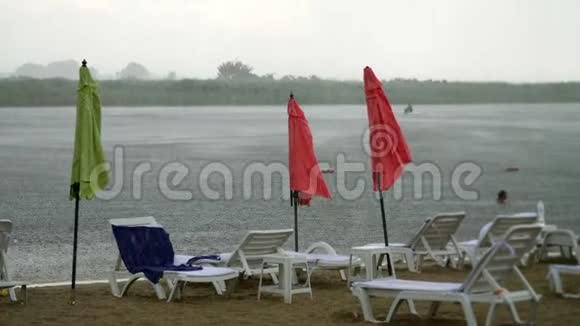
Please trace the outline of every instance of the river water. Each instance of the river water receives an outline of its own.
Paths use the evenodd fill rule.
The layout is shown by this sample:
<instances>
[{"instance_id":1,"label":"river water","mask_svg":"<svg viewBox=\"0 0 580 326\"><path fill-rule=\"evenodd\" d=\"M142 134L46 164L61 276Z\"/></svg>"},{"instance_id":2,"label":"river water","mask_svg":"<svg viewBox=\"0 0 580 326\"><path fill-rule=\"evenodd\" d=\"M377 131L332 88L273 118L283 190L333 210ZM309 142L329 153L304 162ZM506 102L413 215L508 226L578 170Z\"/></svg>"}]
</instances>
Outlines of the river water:
<instances>
[{"instance_id":1,"label":"river water","mask_svg":"<svg viewBox=\"0 0 580 326\"><path fill-rule=\"evenodd\" d=\"M293 227L293 216L282 179L276 175L265 186L259 176L244 177L244 173L260 164L287 163L287 117L284 105L239 107L108 107L103 110L102 138L108 159L112 159L114 147L123 151L123 166L110 179L122 185L114 199L81 201L78 273L80 279L103 279L112 266L116 254L108 219L152 215L170 231L176 252L193 255L231 251L247 230ZM435 178L425 177L419 190L412 175L404 176L400 195L391 190L385 194L391 241L405 241L418 229L425 218L439 212L464 210L468 215L457 236L462 239L473 238L482 225L490 221L498 211L494 198L499 189L506 189L511 197L507 211L533 211L538 200L545 201L547 222L580 232L576 214L580 211L580 141L580 104L495 104L491 105L465 105L417 106L412 114L402 115L403 107L395 107L400 124L411 148L415 166L436 169ZM74 202L68 201L68 194L75 112L73 107L49 108L0 108L0 217L14 221L13 239L9 253L13 278L31 282L64 281L70 278ZM351 246L383 240L378 202L369 185L368 156L365 151L366 107L361 106L303 106L312 130L318 160L336 168L339 160L361 165L364 171L347 173L343 183L340 173L325 176L334 196L333 200L314 199L310 207L300 208L299 231L301 248L323 239L345 253ZM476 200L463 198L452 185L451 178L459 165L481 168L481 174L473 183L461 181L461 187L477 195ZM231 195L225 196L223 177L213 172L205 184L217 191L218 199L199 182L209 171L225 169L232 177ZM186 168L187 176L178 184L167 183L165 170L178 165ZM178 200L166 194L172 191L191 193L192 200ZM360 195L350 198L352 190L358 181L368 185ZM135 169L145 169L148 163L150 167L141 180L133 178ZM506 167L519 167L518 172L505 172ZM167 177L171 181L176 173L170 172Z\"/></svg>"}]
</instances>

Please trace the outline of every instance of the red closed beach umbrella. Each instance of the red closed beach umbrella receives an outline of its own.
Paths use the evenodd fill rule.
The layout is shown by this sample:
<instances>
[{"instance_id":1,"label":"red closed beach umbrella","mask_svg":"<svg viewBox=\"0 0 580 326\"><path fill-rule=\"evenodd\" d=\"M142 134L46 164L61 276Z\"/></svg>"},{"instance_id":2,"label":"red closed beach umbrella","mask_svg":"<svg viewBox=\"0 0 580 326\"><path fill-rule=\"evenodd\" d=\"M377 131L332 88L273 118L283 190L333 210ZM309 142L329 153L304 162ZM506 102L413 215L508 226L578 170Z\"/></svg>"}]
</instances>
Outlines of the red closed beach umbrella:
<instances>
[{"instance_id":1,"label":"red closed beach umbrella","mask_svg":"<svg viewBox=\"0 0 580 326\"><path fill-rule=\"evenodd\" d=\"M405 165L411 162L411 154L402 132L393 113L390 103L382 88L382 84L376 76L371 68L367 66L364 69L364 88L367 107L369 126L369 132L370 152L372 167L374 191L379 191L385 244L388 246L388 236L382 191L390 189L397 180L403 173Z\"/></svg>"},{"instance_id":2,"label":"red closed beach umbrella","mask_svg":"<svg viewBox=\"0 0 580 326\"><path fill-rule=\"evenodd\" d=\"M314 150L312 136L308 122L302 110L291 93L288 103L288 122L289 144L289 168L291 199L291 203L294 208L294 220L295 250L298 251L298 205L309 205L311 198L315 196L327 198L332 198L318 165Z\"/></svg>"}]
</instances>

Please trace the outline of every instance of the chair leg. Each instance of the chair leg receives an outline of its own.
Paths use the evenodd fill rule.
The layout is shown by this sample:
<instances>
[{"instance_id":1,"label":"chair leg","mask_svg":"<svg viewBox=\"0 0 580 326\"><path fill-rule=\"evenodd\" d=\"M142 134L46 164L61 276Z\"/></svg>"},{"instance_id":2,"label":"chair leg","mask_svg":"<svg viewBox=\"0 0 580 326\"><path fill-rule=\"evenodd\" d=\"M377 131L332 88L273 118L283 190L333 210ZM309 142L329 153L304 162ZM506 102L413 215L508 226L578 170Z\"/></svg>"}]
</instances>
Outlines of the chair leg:
<instances>
[{"instance_id":1,"label":"chair leg","mask_svg":"<svg viewBox=\"0 0 580 326\"><path fill-rule=\"evenodd\" d=\"M228 281L223 281L225 285L226 283L227 285L225 295L226 298L230 298L233 292L235 292L239 282L239 276L232 279L226 280Z\"/></svg>"},{"instance_id":2,"label":"chair leg","mask_svg":"<svg viewBox=\"0 0 580 326\"><path fill-rule=\"evenodd\" d=\"M113 296L117 297L121 297L120 291L117 280L115 272L111 272L109 276L109 283L111 290Z\"/></svg>"},{"instance_id":3,"label":"chair leg","mask_svg":"<svg viewBox=\"0 0 580 326\"><path fill-rule=\"evenodd\" d=\"M418 272L422 271L421 270L422 265L423 263L423 259L424 259L423 255L419 255L416 259L416 265L415 270Z\"/></svg>"},{"instance_id":4,"label":"chair leg","mask_svg":"<svg viewBox=\"0 0 580 326\"><path fill-rule=\"evenodd\" d=\"M165 291L163 287L160 283L155 284L151 283L157 296L159 300L162 300L166 299L166 295ZM128 290L128 285L129 285L128 283L125 289L124 288L123 295L126 291L127 288ZM177 286L178 282L174 282L177 283L172 287L174 288ZM136 279L135 279L130 283L132 284Z\"/></svg>"},{"instance_id":5,"label":"chair leg","mask_svg":"<svg viewBox=\"0 0 580 326\"><path fill-rule=\"evenodd\" d=\"M178 300L182 300L183 296L184 289L187 283L187 281L183 281L180 287L179 286L178 296Z\"/></svg>"},{"instance_id":6,"label":"chair leg","mask_svg":"<svg viewBox=\"0 0 580 326\"><path fill-rule=\"evenodd\" d=\"M174 284L171 282L173 282L172 280L168 278L164 278L168 287L169 288L173 287Z\"/></svg>"},{"instance_id":7,"label":"chair leg","mask_svg":"<svg viewBox=\"0 0 580 326\"><path fill-rule=\"evenodd\" d=\"M518 313L514 303L510 301L508 301L507 304L510 310L512 316L512 320L515 325L519 325L523 324Z\"/></svg>"},{"instance_id":8,"label":"chair leg","mask_svg":"<svg viewBox=\"0 0 580 326\"><path fill-rule=\"evenodd\" d=\"M284 291L284 299L285 303L290 304L292 303L292 292L294 277L295 274L291 264L283 264L282 268L284 269L284 285L283 283Z\"/></svg>"},{"instance_id":9,"label":"chair leg","mask_svg":"<svg viewBox=\"0 0 580 326\"><path fill-rule=\"evenodd\" d=\"M461 301L461 303L464 313L467 325L470 326L477 326L477 322L475 317L471 303L467 297L464 297Z\"/></svg>"},{"instance_id":10,"label":"chair leg","mask_svg":"<svg viewBox=\"0 0 580 326\"><path fill-rule=\"evenodd\" d=\"M462 253L464 254L459 258L458 263L458 269L463 270L465 269L465 265L466 253Z\"/></svg>"},{"instance_id":11,"label":"chair leg","mask_svg":"<svg viewBox=\"0 0 580 326\"><path fill-rule=\"evenodd\" d=\"M555 269L550 268L550 270L548 276L551 289L558 294L563 294L563 289L559 271Z\"/></svg>"},{"instance_id":12,"label":"chair leg","mask_svg":"<svg viewBox=\"0 0 580 326\"><path fill-rule=\"evenodd\" d=\"M173 281L173 285L170 292L168 297L167 300L168 303L172 301L175 297L176 296L176 292L179 291L178 287L179 287L181 282L177 280L174 283Z\"/></svg>"},{"instance_id":13,"label":"chair leg","mask_svg":"<svg viewBox=\"0 0 580 326\"><path fill-rule=\"evenodd\" d=\"M274 284L277 285L279 282L279 280L275 272L271 272L273 273L270 273L270 275Z\"/></svg>"},{"instance_id":14,"label":"chair leg","mask_svg":"<svg viewBox=\"0 0 580 326\"><path fill-rule=\"evenodd\" d=\"M313 297L311 285L311 275L313 271L313 269L310 269L308 263L305 263L306 269L307 278L306 280L306 284L305 284L309 290L310 299L313 300Z\"/></svg>"},{"instance_id":15,"label":"chair leg","mask_svg":"<svg viewBox=\"0 0 580 326\"><path fill-rule=\"evenodd\" d=\"M368 295L364 289L360 288L353 288L353 293L359 300L365 321L373 322L375 323L380 322L375 319L371 303Z\"/></svg>"},{"instance_id":16,"label":"chair leg","mask_svg":"<svg viewBox=\"0 0 580 326\"><path fill-rule=\"evenodd\" d=\"M535 325L537 320L537 315L538 315L537 311L539 303L539 302L536 301L531 299L529 307L529 312L528 323L531 325Z\"/></svg>"},{"instance_id":17,"label":"chair leg","mask_svg":"<svg viewBox=\"0 0 580 326\"><path fill-rule=\"evenodd\" d=\"M347 279L346 275L344 270L340 270L339 272L341 279L341 280L346 281Z\"/></svg>"},{"instance_id":18,"label":"chair leg","mask_svg":"<svg viewBox=\"0 0 580 326\"><path fill-rule=\"evenodd\" d=\"M15 302L18 301L14 288L9 288L11 289L8 289L9 296L11 300L11 301Z\"/></svg>"},{"instance_id":19,"label":"chair leg","mask_svg":"<svg viewBox=\"0 0 580 326\"><path fill-rule=\"evenodd\" d=\"M435 302L432 302L431 307L430 305L429 316L430 318L435 317L440 307L441 303L442 302L437 301L433 301Z\"/></svg>"},{"instance_id":20,"label":"chair leg","mask_svg":"<svg viewBox=\"0 0 580 326\"><path fill-rule=\"evenodd\" d=\"M421 271L417 269L417 263L418 263L415 257L412 253L410 253L404 255L408 270L412 272L419 272Z\"/></svg>"},{"instance_id":21,"label":"chair leg","mask_svg":"<svg viewBox=\"0 0 580 326\"><path fill-rule=\"evenodd\" d=\"M495 323L496 309L496 303L491 303L490 307L489 308L486 320L486 326L491 326Z\"/></svg>"},{"instance_id":22,"label":"chair leg","mask_svg":"<svg viewBox=\"0 0 580 326\"><path fill-rule=\"evenodd\" d=\"M418 314L413 300L412 299L408 299L406 300L409 311L412 314L418 316Z\"/></svg>"},{"instance_id":23,"label":"chair leg","mask_svg":"<svg viewBox=\"0 0 580 326\"><path fill-rule=\"evenodd\" d=\"M454 259L451 255L447 256L446 257L446 268L451 268L455 269L456 267L456 265Z\"/></svg>"},{"instance_id":24,"label":"chair leg","mask_svg":"<svg viewBox=\"0 0 580 326\"><path fill-rule=\"evenodd\" d=\"M264 264L262 264L261 269L259 281L258 292L257 296L257 300L260 300L261 298L261 294L263 281L263 277L264 273L263 274Z\"/></svg>"},{"instance_id":25,"label":"chair leg","mask_svg":"<svg viewBox=\"0 0 580 326\"><path fill-rule=\"evenodd\" d=\"M22 298L24 304L26 304L28 299L27 298L27 285L22 285L20 289L21 294Z\"/></svg>"},{"instance_id":26,"label":"chair leg","mask_svg":"<svg viewBox=\"0 0 580 326\"><path fill-rule=\"evenodd\" d=\"M215 290L218 295L222 295L224 290L225 284L223 287L222 284L218 281L213 281L212 284Z\"/></svg>"},{"instance_id":27,"label":"chair leg","mask_svg":"<svg viewBox=\"0 0 580 326\"><path fill-rule=\"evenodd\" d=\"M396 313L403 301L408 301L404 299L401 299L398 295L391 304L390 308L387 315L386 320L387 323L391 323L390 322Z\"/></svg>"},{"instance_id":28,"label":"chair leg","mask_svg":"<svg viewBox=\"0 0 580 326\"><path fill-rule=\"evenodd\" d=\"M0 281L10 281L11 279L9 276L8 268L4 254L4 253L2 249L0 249ZM14 288L9 288L8 291L11 301L15 302L18 300Z\"/></svg>"}]
</instances>

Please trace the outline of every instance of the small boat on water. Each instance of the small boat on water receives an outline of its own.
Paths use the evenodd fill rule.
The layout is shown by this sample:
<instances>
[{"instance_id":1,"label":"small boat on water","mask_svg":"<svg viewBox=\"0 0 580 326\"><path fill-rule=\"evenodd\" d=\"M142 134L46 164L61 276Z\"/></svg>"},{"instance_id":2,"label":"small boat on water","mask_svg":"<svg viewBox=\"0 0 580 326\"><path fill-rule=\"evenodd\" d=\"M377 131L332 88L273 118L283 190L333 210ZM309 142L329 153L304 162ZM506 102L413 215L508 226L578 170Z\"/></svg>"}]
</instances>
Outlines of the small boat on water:
<instances>
[{"instance_id":1,"label":"small boat on water","mask_svg":"<svg viewBox=\"0 0 580 326\"><path fill-rule=\"evenodd\" d=\"M413 112L413 108L411 104L408 104L404 111L405 114L411 113Z\"/></svg>"}]
</instances>

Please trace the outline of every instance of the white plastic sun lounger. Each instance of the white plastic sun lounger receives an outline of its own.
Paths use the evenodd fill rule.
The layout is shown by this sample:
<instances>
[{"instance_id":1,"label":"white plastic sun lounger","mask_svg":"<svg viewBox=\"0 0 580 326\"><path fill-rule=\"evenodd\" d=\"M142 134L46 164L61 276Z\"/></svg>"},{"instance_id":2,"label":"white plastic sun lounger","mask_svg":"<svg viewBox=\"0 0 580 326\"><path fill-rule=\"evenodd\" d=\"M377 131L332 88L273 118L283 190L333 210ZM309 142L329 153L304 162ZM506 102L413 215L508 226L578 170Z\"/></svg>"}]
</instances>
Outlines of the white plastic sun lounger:
<instances>
[{"instance_id":1,"label":"white plastic sun lounger","mask_svg":"<svg viewBox=\"0 0 580 326\"><path fill-rule=\"evenodd\" d=\"M562 247L570 247L569 251L570 255L576 258L577 265L568 265L554 264L549 266L549 270L548 277L551 289L558 294L562 295L565 298L572 298L576 299L580 298L580 293L568 293L564 291L561 275L573 275L580 276L580 256L578 238L571 230L555 230L547 233L541 250L541 256L545 255L549 246L560 246L563 255L565 252Z\"/></svg>"},{"instance_id":2,"label":"white plastic sun lounger","mask_svg":"<svg viewBox=\"0 0 580 326\"><path fill-rule=\"evenodd\" d=\"M442 213L426 219L420 230L406 244L396 243L389 244L388 251L390 254L403 256L407 264L409 270L419 272L425 258L432 258L438 265L445 266L449 263L453 263L452 258L456 257L461 261L462 255L454 235L465 217L465 212L455 212L451 213Z\"/></svg>"},{"instance_id":3,"label":"white plastic sun lounger","mask_svg":"<svg viewBox=\"0 0 580 326\"><path fill-rule=\"evenodd\" d=\"M260 275L262 271L262 261L265 255L284 253L282 246L286 243L293 233L293 229L283 229L279 230L271 230L249 231L242 239L240 243L233 252L220 255L222 259L221 265L239 270L244 278L248 278L256 275ZM276 283L278 282L276 274L278 271L278 267L268 267L263 270L264 274L269 274Z\"/></svg>"},{"instance_id":4,"label":"white plastic sun lounger","mask_svg":"<svg viewBox=\"0 0 580 326\"><path fill-rule=\"evenodd\" d=\"M463 253L463 260L459 263L462 267L465 262L465 258L468 258L472 266L477 260L480 257L491 247L498 241L502 240L509 229L514 226L521 225L529 225L537 223L538 214L534 212L532 213L521 213L510 215L499 215L490 223L484 226L480 232L479 239L470 240L459 243L459 246Z\"/></svg>"},{"instance_id":5,"label":"white plastic sun lounger","mask_svg":"<svg viewBox=\"0 0 580 326\"><path fill-rule=\"evenodd\" d=\"M221 295L225 289L225 280L236 279L239 275L238 271L231 268L204 266L202 270L196 271L164 271L163 278L170 287L170 293L168 297L165 290L160 282L156 284L149 282L153 287L156 293L157 297L161 300L167 299L168 303L175 298L180 298L182 290L186 283L212 283L217 293ZM125 295L132 284L137 280L144 277L143 273L132 274L120 292L119 287L119 278L124 276L126 277L128 272L125 267L120 255L118 253L115 265L110 274L109 281L113 295L117 297L121 297ZM125 226L160 226L154 218L150 216L148 217L110 219L110 225ZM180 265L187 261L192 256L175 255L175 265Z\"/></svg>"},{"instance_id":6,"label":"white plastic sun lounger","mask_svg":"<svg viewBox=\"0 0 580 326\"><path fill-rule=\"evenodd\" d=\"M357 267L361 265L361 260L357 257L353 257L352 262L352 266L351 263L350 256L342 255L337 254L336 250L329 244L325 242L316 242L309 246L304 253L299 253L292 251L283 251L287 254L306 258L308 262L312 264L311 273L317 269L324 270L331 270L338 271L342 280L347 281L346 272L349 268L349 264L351 267Z\"/></svg>"},{"instance_id":7,"label":"white plastic sun lounger","mask_svg":"<svg viewBox=\"0 0 580 326\"><path fill-rule=\"evenodd\" d=\"M11 301L17 301L17 297L14 290L15 287L20 287L23 298L23 301L26 301L26 283L22 282L18 282L11 280L9 270L9 264L7 255L7 251L10 243L10 235L12 231L13 226L10 220L2 219L4 220L0 220L0 289L8 289Z\"/></svg>"},{"instance_id":8,"label":"white plastic sun lounger","mask_svg":"<svg viewBox=\"0 0 580 326\"><path fill-rule=\"evenodd\" d=\"M515 226L509 230L504 240L496 243L476 264L463 283L430 282L393 279L378 279L370 281L354 283L352 287L352 294L359 299L365 320L372 322L380 322L375 319L369 297L387 297L394 298L385 322L390 322L402 302L406 301L412 314L417 314L414 304L414 300L431 301L430 315L435 316L441 303L446 302L460 303L463 309L467 325L477 325L473 310L472 303L489 303L490 307L487 316L486 325L492 325L495 318L495 309L497 304L505 304L509 307L514 323L522 323L514 303L526 301L530 302L531 307L528 320L533 323L536 317L536 307L541 298L527 281L516 265L522 257L523 253L530 250L535 244L535 240L542 228L538 226ZM514 277L522 283L523 289L515 291L508 290L505 283L510 277Z\"/></svg>"},{"instance_id":9,"label":"white plastic sun lounger","mask_svg":"<svg viewBox=\"0 0 580 326\"><path fill-rule=\"evenodd\" d=\"M293 234L293 229L282 229L280 230L257 230L249 231L241 241L234 252L221 255L223 265L232 268L238 268L246 278L258 275L262 272L262 260L265 255L278 254L294 255L304 257L313 265L313 269L335 270L339 271L342 279L346 281L346 276L344 272L349 266L349 256L338 255L332 246L325 242L318 242L313 244L303 253L297 253L293 251L287 251L283 247ZM276 284L278 281L277 277L278 267L274 267L263 268L263 273L269 274ZM357 259L355 265L360 263Z\"/></svg>"}]
</instances>

